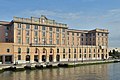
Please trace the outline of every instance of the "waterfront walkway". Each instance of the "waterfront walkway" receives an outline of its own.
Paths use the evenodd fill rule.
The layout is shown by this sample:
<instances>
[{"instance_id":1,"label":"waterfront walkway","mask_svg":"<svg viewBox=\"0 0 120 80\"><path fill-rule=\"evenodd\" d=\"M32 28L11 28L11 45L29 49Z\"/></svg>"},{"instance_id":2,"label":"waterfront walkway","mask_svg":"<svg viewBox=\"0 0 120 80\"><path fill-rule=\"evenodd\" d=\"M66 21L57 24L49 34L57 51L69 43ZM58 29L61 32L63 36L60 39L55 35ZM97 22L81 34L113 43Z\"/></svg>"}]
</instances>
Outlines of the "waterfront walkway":
<instances>
[{"instance_id":1,"label":"waterfront walkway","mask_svg":"<svg viewBox=\"0 0 120 80\"><path fill-rule=\"evenodd\" d=\"M69 61L57 62L47 62L35 63L31 63L17 64L0 64L0 70L14 70L14 71L18 70L33 69L40 68L38 69L47 68L62 67L67 67L71 66L71 67L75 66L84 65L99 64L108 63L120 62L120 58L118 61L118 59L116 60L99 60L95 61L97 60L92 61L94 60L90 61L71 61L67 62Z\"/></svg>"}]
</instances>

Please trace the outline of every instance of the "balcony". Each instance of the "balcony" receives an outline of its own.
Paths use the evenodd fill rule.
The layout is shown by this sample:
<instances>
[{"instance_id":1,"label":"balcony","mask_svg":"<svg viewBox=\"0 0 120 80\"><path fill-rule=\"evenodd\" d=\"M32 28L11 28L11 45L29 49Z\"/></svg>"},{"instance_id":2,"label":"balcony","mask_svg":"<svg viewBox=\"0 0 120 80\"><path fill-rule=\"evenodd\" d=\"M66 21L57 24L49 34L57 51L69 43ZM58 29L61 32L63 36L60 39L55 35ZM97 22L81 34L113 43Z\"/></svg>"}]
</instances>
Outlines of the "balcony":
<instances>
[{"instance_id":1,"label":"balcony","mask_svg":"<svg viewBox=\"0 0 120 80\"><path fill-rule=\"evenodd\" d=\"M55 47L57 45L53 44L45 44L35 43L31 43L30 46L33 47Z\"/></svg>"}]
</instances>

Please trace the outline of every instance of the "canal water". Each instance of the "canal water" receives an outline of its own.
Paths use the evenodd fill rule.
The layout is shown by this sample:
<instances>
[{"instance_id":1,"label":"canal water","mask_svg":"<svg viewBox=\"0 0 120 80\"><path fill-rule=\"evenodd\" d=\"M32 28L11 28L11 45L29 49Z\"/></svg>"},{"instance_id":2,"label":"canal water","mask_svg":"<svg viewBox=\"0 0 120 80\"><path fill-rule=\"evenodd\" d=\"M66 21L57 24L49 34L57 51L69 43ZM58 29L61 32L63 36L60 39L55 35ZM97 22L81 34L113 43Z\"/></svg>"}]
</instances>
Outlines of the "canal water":
<instances>
[{"instance_id":1,"label":"canal water","mask_svg":"<svg viewBox=\"0 0 120 80\"><path fill-rule=\"evenodd\" d=\"M107 64L91 65L82 66L70 68L61 68L51 69L35 70L31 70L31 71L29 70L18 72L7 71L2 73L0 73L0 80L120 80L120 63L110 63L112 64Z\"/></svg>"}]
</instances>

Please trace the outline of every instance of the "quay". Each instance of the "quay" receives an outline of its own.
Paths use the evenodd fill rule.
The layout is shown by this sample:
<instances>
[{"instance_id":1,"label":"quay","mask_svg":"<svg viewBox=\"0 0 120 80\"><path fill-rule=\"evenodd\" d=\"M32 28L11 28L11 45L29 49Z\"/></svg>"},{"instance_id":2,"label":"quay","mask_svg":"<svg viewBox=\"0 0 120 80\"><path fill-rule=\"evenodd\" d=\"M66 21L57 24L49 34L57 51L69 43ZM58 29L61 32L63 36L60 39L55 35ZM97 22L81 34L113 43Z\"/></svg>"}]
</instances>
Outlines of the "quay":
<instances>
[{"instance_id":1,"label":"quay","mask_svg":"<svg viewBox=\"0 0 120 80\"><path fill-rule=\"evenodd\" d=\"M101 60L99 61L86 61L82 62L78 61L74 62L75 61L67 62L53 62L49 63L51 62L41 63L33 63L19 64L1 64L0 67L0 72L9 71L20 71L29 70L42 69L57 68L62 68L60 67L64 68L75 67L87 65L103 64L108 63L113 63L120 62L120 60L102 60L104 61Z\"/></svg>"}]
</instances>

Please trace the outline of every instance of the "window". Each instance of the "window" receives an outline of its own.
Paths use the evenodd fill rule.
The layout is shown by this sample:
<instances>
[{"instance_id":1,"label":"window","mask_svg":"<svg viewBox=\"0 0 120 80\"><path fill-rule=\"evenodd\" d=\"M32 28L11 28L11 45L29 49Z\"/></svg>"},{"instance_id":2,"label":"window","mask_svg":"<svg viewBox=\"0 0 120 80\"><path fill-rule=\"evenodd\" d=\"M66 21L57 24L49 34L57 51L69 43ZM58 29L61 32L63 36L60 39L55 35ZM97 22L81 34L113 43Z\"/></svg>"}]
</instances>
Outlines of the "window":
<instances>
[{"instance_id":1,"label":"window","mask_svg":"<svg viewBox=\"0 0 120 80\"><path fill-rule=\"evenodd\" d=\"M65 32L65 29L62 29L62 32Z\"/></svg>"},{"instance_id":2,"label":"window","mask_svg":"<svg viewBox=\"0 0 120 80\"><path fill-rule=\"evenodd\" d=\"M83 38L81 38L81 41L83 41Z\"/></svg>"},{"instance_id":3,"label":"window","mask_svg":"<svg viewBox=\"0 0 120 80\"><path fill-rule=\"evenodd\" d=\"M84 54L84 58L86 58L86 54Z\"/></svg>"},{"instance_id":4,"label":"window","mask_svg":"<svg viewBox=\"0 0 120 80\"><path fill-rule=\"evenodd\" d=\"M71 55L69 53L69 58L71 58Z\"/></svg>"},{"instance_id":5,"label":"window","mask_svg":"<svg viewBox=\"0 0 120 80\"><path fill-rule=\"evenodd\" d=\"M65 58L65 54L63 54L63 60Z\"/></svg>"},{"instance_id":6,"label":"window","mask_svg":"<svg viewBox=\"0 0 120 80\"><path fill-rule=\"evenodd\" d=\"M27 29L26 34L28 37L29 35L29 31Z\"/></svg>"},{"instance_id":7,"label":"window","mask_svg":"<svg viewBox=\"0 0 120 80\"><path fill-rule=\"evenodd\" d=\"M94 53L94 58L96 56Z\"/></svg>"},{"instance_id":8,"label":"window","mask_svg":"<svg viewBox=\"0 0 120 80\"><path fill-rule=\"evenodd\" d=\"M52 27L49 27L49 31L52 31Z\"/></svg>"},{"instance_id":9,"label":"window","mask_svg":"<svg viewBox=\"0 0 120 80\"><path fill-rule=\"evenodd\" d=\"M56 28L56 32L59 32L59 28Z\"/></svg>"},{"instance_id":10,"label":"window","mask_svg":"<svg viewBox=\"0 0 120 80\"><path fill-rule=\"evenodd\" d=\"M29 54L29 48L27 48L27 54Z\"/></svg>"},{"instance_id":11,"label":"window","mask_svg":"<svg viewBox=\"0 0 120 80\"><path fill-rule=\"evenodd\" d=\"M69 35L69 32L67 32L67 35Z\"/></svg>"},{"instance_id":12,"label":"window","mask_svg":"<svg viewBox=\"0 0 120 80\"><path fill-rule=\"evenodd\" d=\"M76 54L74 54L74 58L76 58Z\"/></svg>"},{"instance_id":13,"label":"window","mask_svg":"<svg viewBox=\"0 0 120 80\"><path fill-rule=\"evenodd\" d=\"M65 34L62 34L62 38L65 38Z\"/></svg>"},{"instance_id":14,"label":"window","mask_svg":"<svg viewBox=\"0 0 120 80\"><path fill-rule=\"evenodd\" d=\"M18 30L18 35L21 35L21 30Z\"/></svg>"},{"instance_id":15,"label":"window","mask_svg":"<svg viewBox=\"0 0 120 80\"><path fill-rule=\"evenodd\" d=\"M74 33L72 33L72 36L74 36Z\"/></svg>"},{"instance_id":16,"label":"window","mask_svg":"<svg viewBox=\"0 0 120 80\"><path fill-rule=\"evenodd\" d=\"M21 43L21 37L18 37L18 43Z\"/></svg>"},{"instance_id":17,"label":"window","mask_svg":"<svg viewBox=\"0 0 120 80\"><path fill-rule=\"evenodd\" d=\"M89 49L89 53L91 53L91 49Z\"/></svg>"},{"instance_id":18,"label":"window","mask_svg":"<svg viewBox=\"0 0 120 80\"><path fill-rule=\"evenodd\" d=\"M34 39L35 44L36 43L38 43L38 38L36 36Z\"/></svg>"},{"instance_id":19,"label":"window","mask_svg":"<svg viewBox=\"0 0 120 80\"><path fill-rule=\"evenodd\" d=\"M18 55L18 60L21 60L21 55Z\"/></svg>"},{"instance_id":20,"label":"window","mask_svg":"<svg viewBox=\"0 0 120 80\"><path fill-rule=\"evenodd\" d=\"M77 33L77 36L79 36L79 33Z\"/></svg>"},{"instance_id":21,"label":"window","mask_svg":"<svg viewBox=\"0 0 120 80\"><path fill-rule=\"evenodd\" d=\"M94 48L94 52L95 54L95 50Z\"/></svg>"},{"instance_id":22,"label":"window","mask_svg":"<svg viewBox=\"0 0 120 80\"><path fill-rule=\"evenodd\" d=\"M20 55L21 51L21 48L18 48L18 52Z\"/></svg>"},{"instance_id":23,"label":"window","mask_svg":"<svg viewBox=\"0 0 120 80\"><path fill-rule=\"evenodd\" d=\"M70 48L69 50L69 54L71 52Z\"/></svg>"},{"instance_id":24,"label":"window","mask_svg":"<svg viewBox=\"0 0 120 80\"><path fill-rule=\"evenodd\" d=\"M18 24L18 28L21 28L21 24L19 22Z\"/></svg>"},{"instance_id":25,"label":"window","mask_svg":"<svg viewBox=\"0 0 120 80\"><path fill-rule=\"evenodd\" d=\"M56 36L56 38L59 38L59 33L57 33Z\"/></svg>"},{"instance_id":26,"label":"window","mask_svg":"<svg viewBox=\"0 0 120 80\"><path fill-rule=\"evenodd\" d=\"M59 53L59 49L57 49L57 53Z\"/></svg>"},{"instance_id":27,"label":"window","mask_svg":"<svg viewBox=\"0 0 120 80\"><path fill-rule=\"evenodd\" d=\"M91 54L89 54L89 58L91 58Z\"/></svg>"},{"instance_id":28,"label":"window","mask_svg":"<svg viewBox=\"0 0 120 80\"><path fill-rule=\"evenodd\" d=\"M100 57L100 54L98 54L98 57Z\"/></svg>"},{"instance_id":29,"label":"window","mask_svg":"<svg viewBox=\"0 0 120 80\"><path fill-rule=\"evenodd\" d=\"M26 29L30 29L30 25L28 24L26 24Z\"/></svg>"},{"instance_id":30,"label":"window","mask_svg":"<svg viewBox=\"0 0 120 80\"><path fill-rule=\"evenodd\" d=\"M45 37L45 32L42 32L42 36Z\"/></svg>"},{"instance_id":31,"label":"window","mask_svg":"<svg viewBox=\"0 0 120 80\"><path fill-rule=\"evenodd\" d=\"M36 24L34 28L36 30L38 30L38 26Z\"/></svg>"},{"instance_id":32,"label":"window","mask_svg":"<svg viewBox=\"0 0 120 80\"><path fill-rule=\"evenodd\" d=\"M79 58L81 58L81 54L80 53Z\"/></svg>"},{"instance_id":33,"label":"window","mask_svg":"<svg viewBox=\"0 0 120 80\"><path fill-rule=\"evenodd\" d=\"M63 53L65 53L65 49L63 49Z\"/></svg>"},{"instance_id":34,"label":"window","mask_svg":"<svg viewBox=\"0 0 120 80\"><path fill-rule=\"evenodd\" d=\"M38 31L34 31L34 36L38 36Z\"/></svg>"},{"instance_id":35,"label":"window","mask_svg":"<svg viewBox=\"0 0 120 80\"><path fill-rule=\"evenodd\" d=\"M74 53L76 53L76 49L74 49Z\"/></svg>"},{"instance_id":36,"label":"window","mask_svg":"<svg viewBox=\"0 0 120 80\"><path fill-rule=\"evenodd\" d=\"M86 53L86 49L85 48L84 53Z\"/></svg>"},{"instance_id":37,"label":"window","mask_svg":"<svg viewBox=\"0 0 120 80\"><path fill-rule=\"evenodd\" d=\"M52 44L52 38L50 38L49 41L50 44Z\"/></svg>"},{"instance_id":38,"label":"window","mask_svg":"<svg viewBox=\"0 0 120 80\"><path fill-rule=\"evenodd\" d=\"M10 49L7 49L8 54L10 51Z\"/></svg>"},{"instance_id":39,"label":"window","mask_svg":"<svg viewBox=\"0 0 120 80\"><path fill-rule=\"evenodd\" d=\"M8 32L6 32L5 34L6 38L8 36Z\"/></svg>"},{"instance_id":40,"label":"window","mask_svg":"<svg viewBox=\"0 0 120 80\"><path fill-rule=\"evenodd\" d=\"M80 48L79 53L81 53L81 49Z\"/></svg>"},{"instance_id":41,"label":"window","mask_svg":"<svg viewBox=\"0 0 120 80\"><path fill-rule=\"evenodd\" d=\"M62 42L63 46L65 44L65 40L63 38Z\"/></svg>"},{"instance_id":42,"label":"window","mask_svg":"<svg viewBox=\"0 0 120 80\"><path fill-rule=\"evenodd\" d=\"M59 45L59 39L56 39L56 44Z\"/></svg>"},{"instance_id":43,"label":"window","mask_svg":"<svg viewBox=\"0 0 120 80\"><path fill-rule=\"evenodd\" d=\"M50 36L52 39L52 32L50 32Z\"/></svg>"},{"instance_id":44,"label":"window","mask_svg":"<svg viewBox=\"0 0 120 80\"><path fill-rule=\"evenodd\" d=\"M29 37L26 37L26 43L29 44Z\"/></svg>"},{"instance_id":45,"label":"window","mask_svg":"<svg viewBox=\"0 0 120 80\"><path fill-rule=\"evenodd\" d=\"M44 26L42 26L42 30L46 30L46 27Z\"/></svg>"}]
</instances>

